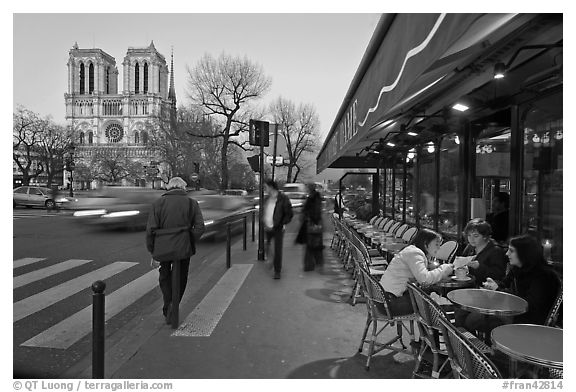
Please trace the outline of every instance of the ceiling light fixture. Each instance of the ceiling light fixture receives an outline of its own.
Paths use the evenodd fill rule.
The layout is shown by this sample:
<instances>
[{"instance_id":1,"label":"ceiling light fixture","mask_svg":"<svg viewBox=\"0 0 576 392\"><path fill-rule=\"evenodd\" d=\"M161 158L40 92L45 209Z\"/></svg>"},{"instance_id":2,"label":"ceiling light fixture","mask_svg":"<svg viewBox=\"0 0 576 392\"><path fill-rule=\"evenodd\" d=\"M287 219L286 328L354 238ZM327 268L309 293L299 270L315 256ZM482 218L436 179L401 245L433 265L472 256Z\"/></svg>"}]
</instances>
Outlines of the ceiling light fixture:
<instances>
[{"instance_id":1,"label":"ceiling light fixture","mask_svg":"<svg viewBox=\"0 0 576 392\"><path fill-rule=\"evenodd\" d=\"M469 109L469 107L465 105L460 103L456 103L456 104L452 106L452 108L461 112L463 112Z\"/></svg>"},{"instance_id":2,"label":"ceiling light fixture","mask_svg":"<svg viewBox=\"0 0 576 392\"><path fill-rule=\"evenodd\" d=\"M390 142L387 142L386 145L390 147L395 147L395 144Z\"/></svg>"},{"instance_id":3,"label":"ceiling light fixture","mask_svg":"<svg viewBox=\"0 0 576 392\"><path fill-rule=\"evenodd\" d=\"M407 132L407 135L415 137L416 136L417 136L419 135L415 132L409 131L411 132Z\"/></svg>"},{"instance_id":4,"label":"ceiling light fixture","mask_svg":"<svg viewBox=\"0 0 576 392\"><path fill-rule=\"evenodd\" d=\"M494 76L493 74L494 79L501 79L505 77L506 70L506 66L504 63L500 62L498 63L496 63L494 67Z\"/></svg>"}]
</instances>

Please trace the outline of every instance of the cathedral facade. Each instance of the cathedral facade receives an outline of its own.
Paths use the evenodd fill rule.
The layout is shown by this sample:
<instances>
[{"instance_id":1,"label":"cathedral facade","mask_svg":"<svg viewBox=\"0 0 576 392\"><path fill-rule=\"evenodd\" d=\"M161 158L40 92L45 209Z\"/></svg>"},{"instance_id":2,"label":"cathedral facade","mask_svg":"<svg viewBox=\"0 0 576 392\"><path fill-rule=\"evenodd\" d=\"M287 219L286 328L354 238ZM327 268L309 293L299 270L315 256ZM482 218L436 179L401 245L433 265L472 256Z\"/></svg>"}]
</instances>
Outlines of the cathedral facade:
<instances>
[{"instance_id":1,"label":"cathedral facade","mask_svg":"<svg viewBox=\"0 0 576 392\"><path fill-rule=\"evenodd\" d=\"M167 118L176 107L173 73L173 57L170 72L164 55L158 53L152 41L148 47L140 48L129 47L122 63L122 86L119 86L118 76L119 72L114 58L102 50L97 48L87 49L79 48L76 43L69 52L68 67L68 90L65 96L67 122L75 134L75 163L89 165L95 155L104 152L116 156L126 157L132 161L142 165L142 178L122 179L122 185L142 185L151 186L150 182L159 177L165 177L165 167L158 163L160 159L154 149L149 146L150 134L154 129L150 124L156 124L158 118ZM160 171L156 175L154 170L150 171L150 166L155 167ZM74 178L75 188L79 187L78 178ZM149 167L147 177L144 167ZM71 174L66 172L67 178Z\"/></svg>"}]
</instances>

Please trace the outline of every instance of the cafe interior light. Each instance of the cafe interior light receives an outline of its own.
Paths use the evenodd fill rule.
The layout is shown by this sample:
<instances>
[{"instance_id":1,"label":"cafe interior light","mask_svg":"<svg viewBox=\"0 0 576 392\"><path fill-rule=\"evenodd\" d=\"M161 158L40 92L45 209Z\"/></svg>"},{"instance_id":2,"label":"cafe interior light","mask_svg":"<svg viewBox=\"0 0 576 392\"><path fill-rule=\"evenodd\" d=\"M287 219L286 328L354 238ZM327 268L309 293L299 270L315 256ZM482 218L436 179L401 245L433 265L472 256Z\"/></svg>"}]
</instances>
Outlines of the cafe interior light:
<instances>
[{"instance_id":1,"label":"cafe interior light","mask_svg":"<svg viewBox=\"0 0 576 392\"><path fill-rule=\"evenodd\" d=\"M494 76L493 74L494 79L500 79L505 77L506 70L506 66L504 63L500 62L498 63L496 63L494 67Z\"/></svg>"},{"instance_id":2,"label":"cafe interior light","mask_svg":"<svg viewBox=\"0 0 576 392\"><path fill-rule=\"evenodd\" d=\"M407 135L412 136L414 136L412 137L419 135L415 132L409 131L411 132L407 132Z\"/></svg>"},{"instance_id":3,"label":"cafe interior light","mask_svg":"<svg viewBox=\"0 0 576 392\"><path fill-rule=\"evenodd\" d=\"M395 144L390 142L387 142L386 145L390 147L395 147Z\"/></svg>"},{"instance_id":4,"label":"cafe interior light","mask_svg":"<svg viewBox=\"0 0 576 392\"><path fill-rule=\"evenodd\" d=\"M459 145L460 144L460 140L458 135L456 135L454 139L455 144Z\"/></svg>"},{"instance_id":5,"label":"cafe interior light","mask_svg":"<svg viewBox=\"0 0 576 392\"><path fill-rule=\"evenodd\" d=\"M463 112L469 109L469 107L461 103L456 103L456 104L452 106L452 108L461 112Z\"/></svg>"},{"instance_id":6,"label":"cafe interior light","mask_svg":"<svg viewBox=\"0 0 576 392\"><path fill-rule=\"evenodd\" d=\"M435 152L435 148L434 144L429 144L427 147L428 154L429 153L433 153Z\"/></svg>"}]
</instances>

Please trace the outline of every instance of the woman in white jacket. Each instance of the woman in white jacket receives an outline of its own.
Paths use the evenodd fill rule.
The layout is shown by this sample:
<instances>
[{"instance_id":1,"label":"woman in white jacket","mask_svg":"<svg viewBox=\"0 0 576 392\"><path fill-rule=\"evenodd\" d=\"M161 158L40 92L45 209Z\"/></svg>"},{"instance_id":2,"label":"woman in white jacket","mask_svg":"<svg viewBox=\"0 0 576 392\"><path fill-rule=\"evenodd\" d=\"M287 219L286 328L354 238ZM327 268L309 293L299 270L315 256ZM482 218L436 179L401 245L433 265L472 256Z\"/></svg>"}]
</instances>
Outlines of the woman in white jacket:
<instances>
[{"instance_id":1,"label":"woman in white jacket","mask_svg":"<svg viewBox=\"0 0 576 392\"><path fill-rule=\"evenodd\" d=\"M435 257L442 241L441 235L429 229L421 228L411 244L398 253L392 260L381 278L380 282L389 301L392 314L398 315L414 313L407 288L407 282L415 280L420 283L431 284L435 283L450 275L453 271L453 264L444 264L432 270L428 270L428 265L431 258Z\"/></svg>"}]
</instances>

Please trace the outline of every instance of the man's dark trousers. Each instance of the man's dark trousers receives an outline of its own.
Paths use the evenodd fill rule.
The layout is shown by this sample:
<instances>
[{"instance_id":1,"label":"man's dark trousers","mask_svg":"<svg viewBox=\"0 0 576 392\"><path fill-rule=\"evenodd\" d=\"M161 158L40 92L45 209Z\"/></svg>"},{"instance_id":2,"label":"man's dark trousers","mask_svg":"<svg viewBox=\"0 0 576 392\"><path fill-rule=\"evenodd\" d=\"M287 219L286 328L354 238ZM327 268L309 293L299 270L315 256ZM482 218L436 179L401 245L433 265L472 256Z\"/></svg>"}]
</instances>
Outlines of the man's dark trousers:
<instances>
[{"instance_id":1,"label":"man's dark trousers","mask_svg":"<svg viewBox=\"0 0 576 392\"><path fill-rule=\"evenodd\" d=\"M282 268L282 258L283 240L284 231L281 229L278 230L274 229L270 231L266 230L266 234L268 245L274 239L274 258L273 263L275 272L280 273Z\"/></svg>"},{"instance_id":2,"label":"man's dark trousers","mask_svg":"<svg viewBox=\"0 0 576 392\"><path fill-rule=\"evenodd\" d=\"M171 304L172 300L172 262L161 262L159 270L159 284L162 292L164 304L163 309L163 313L166 317L169 304ZM180 299L182 298L187 284L190 261L189 258L180 261Z\"/></svg>"}]
</instances>

